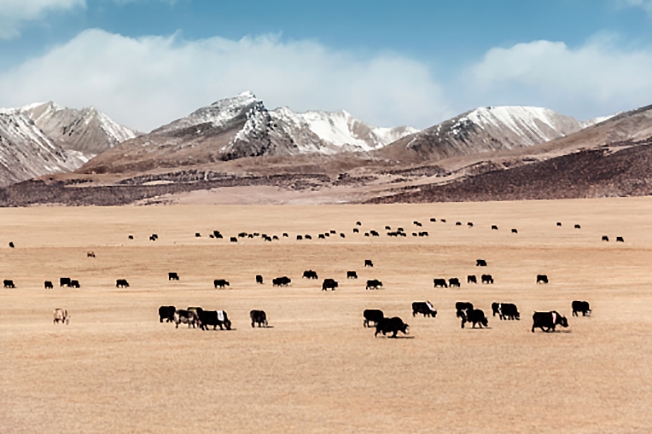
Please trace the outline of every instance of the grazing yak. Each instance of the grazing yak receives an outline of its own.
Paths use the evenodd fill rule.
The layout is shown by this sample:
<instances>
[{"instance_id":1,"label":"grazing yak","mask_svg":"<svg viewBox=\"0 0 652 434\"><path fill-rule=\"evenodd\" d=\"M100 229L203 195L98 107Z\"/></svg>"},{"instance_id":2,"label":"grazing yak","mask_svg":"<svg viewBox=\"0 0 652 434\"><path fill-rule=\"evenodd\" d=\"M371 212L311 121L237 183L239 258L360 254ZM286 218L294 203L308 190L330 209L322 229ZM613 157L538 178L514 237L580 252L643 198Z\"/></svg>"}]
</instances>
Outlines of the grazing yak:
<instances>
[{"instance_id":1,"label":"grazing yak","mask_svg":"<svg viewBox=\"0 0 652 434\"><path fill-rule=\"evenodd\" d=\"M520 313L519 313L516 305L511 303L501 303L501 309L502 319L509 320L520 320Z\"/></svg>"},{"instance_id":2,"label":"grazing yak","mask_svg":"<svg viewBox=\"0 0 652 434\"><path fill-rule=\"evenodd\" d=\"M547 275L537 275L536 282L538 284L547 284L549 283Z\"/></svg>"},{"instance_id":3,"label":"grazing yak","mask_svg":"<svg viewBox=\"0 0 652 434\"><path fill-rule=\"evenodd\" d=\"M14 284L13 280L7 279L3 281L4 288L15 288L15 284Z\"/></svg>"},{"instance_id":4,"label":"grazing yak","mask_svg":"<svg viewBox=\"0 0 652 434\"><path fill-rule=\"evenodd\" d=\"M559 228L560 226L561 228L562 224L561 222L557 222L556 224Z\"/></svg>"},{"instance_id":5,"label":"grazing yak","mask_svg":"<svg viewBox=\"0 0 652 434\"><path fill-rule=\"evenodd\" d=\"M467 226L469 227L473 227L475 225L471 222L467 222Z\"/></svg>"},{"instance_id":6,"label":"grazing yak","mask_svg":"<svg viewBox=\"0 0 652 434\"><path fill-rule=\"evenodd\" d=\"M430 222L436 222L436 218L430 218Z\"/></svg>"},{"instance_id":7,"label":"grazing yak","mask_svg":"<svg viewBox=\"0 0 652 434\"><path fill-rule=\"evenodd\" d=\"M377 322L376 327L375 337L381 332L384 336L388 333L392 333L391 338L396 338L397 334L399 331L405 334L409 334L409 325L405 323L398 317L391 318L384 318Z\"/></svg>"},{"instance_id":8,"label":"grazing yak","mask_svg":"<svg viewBox=\"0 0 652 434\"><path fill-rule=\"evenodd\" d=\"M215 288L225 288L225 286L230 286L230 283L224 279L216 279L213 281L214 287Z\"/></svg>"},{"instance_id":9,"label":"grazing yak","mask_svg":"<svg viewBox=\"0 0 652 434\"><path fill-rule=\"evenodd\" d=\"M374 265L373 264L372 260L366 259L364 262L364 267L372 267L372 269Z\"/></svg>"},{"instance_id":10,"label":"grazing yak","mask_svg":"<svg viewBox=\"0 0 652 434\"><path fill-rule=\"evenodd\" d=\"M465 316L466 311L473 310L474 307L472 303L468 302L456 302L456 317L461 318Z\"/></svg>"},{"instance_id":11,"label":"grazing yak","mask_svg":"<svg viewBox=\"0 0 652 434\"><path fill-rule=\"evenodd\" d=\"M451 287L451 288L455 287L459 288L461 286L460 282L458 278L450 278L449 281L449 287Z\"/></svg>"},{"instance_id":12,"label":"grazing yak","mask_svg":"<svg viewBox=\"0 0 652 434\"><path fill-rule=\"evenodd\" d=\"M494 282L493 276L488 274L484 274L481 276L481 280L482 284L493 284Z\"/></svg>"},{"instance_id":13,"label":"grazing yak","mask_svg":"<svg viewBox=\"0 0 652 434\"><path fill-rule=\"evenodd\" d=\"M586 301L573 301L572 304L572 316L579 316L578 313L582 313L583 316L590 316L591 314L591 310L588 302Z\"/></svg>"},{"instance_id":14,"label":"grazing yak","mask_svg":"<svg viewBox=\"0 0 652 434\"><path fill-rule=\"evenodd\" d=\"M256 275L255 278L257 284L261 284L265 283L263 281L263 276L261 275Z\"/></svg>"},{"instance_id":15,"label":"grazing yak","mask_svg":"<svg viewBox=\"0 0 652 434\"><path fill-rule=\"evenodd\" d=\"M11 248L15 248L15 246L13 242L9 242L9 247Z\"/></svg>"},{"instance_id":16,"label":"grazing yak","mask_svg":"<svg viewBox=\"0 0 652 434\"><path fill-rule=\"evenodd\" d=\"M382 282L376 279L370 279L372 280L367 280L366 285L366 290L375 290L379 288L379 287L383 287L383 286Z\"/></svg>"},{"instance_id":17,"label":"grazing yak","mask_svg":"<svg viewBox=\"0 0 652 434\"><path fill-rule=\"evenodd\" d=\"M436 278L433 280L434 284L434 288L440 287L447 288L448 288L448 283L447 285L446 279L440 279Z\"/></svg>"},{"instance_id":18,"label":"grazing yak","mask_svg":"<svg viewBox=\"0 0 652 434\"><path fill-rule=\"evenodd\" d=\"M605 235L606 236L602 236L602 241L609 242L609 237Z\"/></svg>"},{"instance_id":19,"label":"grazing yak","mask_svg":"<svg viewBox=\"0 0 652 434\"><path fill-rule=\"evenodd\" d=\"M168 275L168 279L169 281L172 280L178 281L179 279L179 274L178 276L177 272L169 272Z\"/></svg>"},{"instance_id":20,"label":"grazing yak","mask_svg":"<svg viewBox=\"0 0 652 434\"><path fill-rule=\"evenodd\" d=\"M316 280L318 279L318 276L316 272L312 270L307 270L305 271L304 272L302 278L304 278Z\"/></svg>"},{"instance_id":21,"label":"grazing yak","mask_svg":"<svg viewBox=\"0 0 652 434\"><path fill-rule=\"evenodd\" d=\"M359 229L355 228L353 228L353 233L359 233Z\"/></svg>"},{"instance_id":22,"label":"grazing yak","mask_svg":"<svg viewBox=\"0 0 652 434\"><path fill-rule=\"evenodd\" d=\"M286 276L282 276L284 277L279 277L272 280L273 286L277 286L279 287L283 286L286 287L291 283L291 279Z\"/></svg>"},{"instance_id":23,"label":"grazing yak","mask_svg":"<svg viewBox=\"0 0 652 434\"><path fill-rule=\"evenodd\" d=\"M576 229L581 229L581 226L579 224L575 224L574 227Z\"/></svg>"},{"instance_id":24,"label":"grazing yak","mask_svg":"<svg viewBox=\"0 0 652 434\"><path fill-rule=\"evenodd\" d=\"M237 237L230 237L230 242L232 243L236 243L238 242Z\"/></svg>"},{"instance_id":25,"label":"grazing yak","mask_svg":"<svg viewBox=\"0 0 652 434\"><path fill-rule=\"evenodd\" d=\"M624 238L619 236L619 237L616 238L616 242L620 242L624 243Z\"/></svg>"},{"instance_id":26,"label":"grazing yak","mask_svg":"<svg viewBox=\"0 0 652 434\"><path fill-rule=\"evenodd\" d=\"M53 283L50 281L44 281L44 288L47 289L53 289Z\"/></svg>"},{"instance_id":27,"label":"grazing yak","mask_svg":"<svg viewBox=\"0 0 652 434\"><path fill-rule=\"evenodd\" d=\"M219 326L221 331L225 328L227 330L231 330L231 326L232 324L228 317L226 312L221 310L215 311L207 311L202 309L198 309L199 326L203 330L208 330L208 326L213 326L213 331Z\"/></svg>"},{"instance_id":28,"label":"grazing yak","mask_svg":"<svg viewBox=\"0 0 652 434\"><path fill-rule=\"evenodd\" d=\"M484 327L488 327L488 321L483 311L479 309L472 309L464 311L462 318L461 328L464 328L466 322L472 323L472 328L475 328L478 323L481 329L484 325Z\"/></svg>"},{"instance_id":29,"label":"grazing yak","mask_svg":"<svg viewBox=\"0 0 652 434\"><path fill-rule=\"evenodd\" d=\"M69 287L71 282L71 280L70 278L66 278L62 277L61 279L60 277L60 287L67 286Z\"/></svg>"},{"instance_id":30,"label":"grazing yak","mask_svg":"<svg viewBox=\"0 0 652 434\"><path fill-rule=\"evenodd\" d=\"M487 264L486 260L482 259L477 259L476 262L476 266L480 266L484 267L488 265Z\"/></svg>"},{"instance_id":31,"label":"grazing yak","mask_svg":"<svg viewBox=\"0 0 652 434\"><path fill-rule=\"evenodd\" d=\"M496 225L492 225L491 228L493 230L498 230L498 226Z\"/></svg>"},{"instance_id":32,"label":"grazing yak","mask_svg":"<svg viewBox=\"0 0 652 434\"><path fill-rule=\"evenodd\" d=\"M116 282L116 288L128 288L129 286L129 284L126 279L117 279Z\"/></svg>"},{"instance_id":33,"label":"grazing yak","mask_svg":"<svg viewBox=\"0 0 652 434\"><path fill-rule=\"evenodd\" d=\"M251 310L250 313L251 323L252 329L257 323L258 327L268 327L268 324L266 315L265 311L261 310Z\"/></svg>"},{"instance_id":34,"label":"grazing yak","mask_svg":"<svg viewBox=\"0 0 652 434\"><path fill-rule=\"evenodd\" d=\"M69 287L74 288L80 289L80 284L78 280L71 280L70 283Z\"/></svg>"},{"instance_id":35,"label":"grazing yak","mask_svg":"<svg viewBox=\"0 0 652 434\"><path fill-rule=\"evenodd\" d=\"M437 314L437 312L433 305L428 301L424 302L412 302L412 308L413 318L417 313L423 314L424 317L430 317L434 318Z\"/></svg>"},{"instance_id":36,"label":"grazing yak","mask_svg":"<svg viewBox=\"0 0 652 434\"><path fill-rule=\"evenodd\" d=\"M160 323L162 323L164 320L169 323L174 321L174 315L176 311L176 310L175 306L160 306L158 311Z\"/></svg>"},{"instance_id":37,"label":"grazing yak","mask_svg":"<svg viewBox=\"0 0 652 434\"><path fill-rule=\"evenodd\" d=\"M325 279L322 285L322 291L327 291L328 289L333 290L335 290L338 286L338 282L331 278L326 278L328 279Z\"/></svg>"},{"instance_id":38,"label":"grazing yak","mask_svg":"<svg viewBox=\"0 0 652 434\"><path fill-rule=\"evenodd\" d=\"M518 234L518 230L516 229L511 229L511 233L516 234Z\"/></svg>"},{"instance_id":39,"label":"grazing yak","mask_svg":"<svg viewBox=\"0 0 652 434\"><path fill-rule=\"evenodd\" d=\"M306 234L305 236L304 234L304 238L308 240L312 240L312 239L311 235Z\"/></svg>"},{"instance_id":40,"label":"grazing yak","mask_svg":"<svg viewBox=\"0 0 652 434\"><path fill-rule=\"evenodd\" d=\"M357 272L355 271L347 271L347 279L357 279L358 277Z\"/></svg>"},{"instance_id":41,"label":"grazing yak","mask_svg":"<svg viewBox=\"0 0 652 434\"><path fill-rule=\"evenodd\" d=\"M89 251L88 253L87 251L87 257L91 258L95 258L96 256L94 252L93 251Z\"/></svg>"},{"instance_id":42,"label":"grazing yak","mask_svg":"<svg viewBox=\"0 0 652 434\"><path fill-rule=\"evenodd\" d=\"M455 223L456 226L462 226L462 223L458 221L458 222Z\"/></svg>"},{"instance_id":43,"label":"grazing yak","mask_svg":"<svg viewBox=\"0 0 652 434\"><path fill-rule=\"evenodd\" d=\"M69 315L67 310L65 309L59 308L55 308L53 312L53 324L59 323L68 325L67 324L69 323L70 315Z\"/></svg>"},{"instance_id":44,"label":"grazing yak","mask_svg":"<svg viewBox=\"0 0 652 434\"><path fill-rule=\"evenodd\" d=\"M533 325L531 331L534 333L535 328L539 328L545 332L554 332L557 325L561 325L562 327L567 328L568 326L568 322L566 318L562 316L556 311L552 311L550 312L534 312L533 317Z\"/></svg>"},{"instance_id":45,"label":"grazing yak","mask_svg":"<svg viewBox=\"0 0 652 434\"><path fill-rule=\"evenodd\" d=\"M477 284L477 279L475 275L468 275L467 278L467 283L472 283Z\"/></svg>"},{"instance_id":46,"label":"grazing yak","mask_svg":"<svg viewBox=\"0 0 652 434\"><path fill-rule=\"evenodd\" d=\"M492 307L493 317L498 313L500 320L520 320L520 314L515 304L509 303L492 303Z\"/></svg>"},{"instance_id":47,"label":"grazing yak","mask_svg":"<svg viewBox=\"0 0 652 434\"><path fill-rule=\"evenodd\" d=\"M178 327L180 323L187 324L189 329L192 326L194 329L199 324L199 320L197 312L190 310L175 310L173 317L173 321L175 324L175 328L179 328Z\"/></svg>"},{"instance_id":48,"label":"grazing yak","mask_svg":"<svg viewBox=\"0 0 652 434\"><path fill-rule=\"evenodd\" d=\"M384 318L384 314L382 310L372 309L368 309L363 312L364 319L363 323L363 327L374 327ZM373 325L370 324L373 323Z\"/></svg>"},{"instance_id":49,"label":"grazing yak","mask_svg":"<svg viewBox=\"0 0 652 434\"><path fill-rule=\"evenodd\" d=\"M297 235L296 238L296 240L303 240L303 236L301 235Z\"/></svg>"}]
</instances>

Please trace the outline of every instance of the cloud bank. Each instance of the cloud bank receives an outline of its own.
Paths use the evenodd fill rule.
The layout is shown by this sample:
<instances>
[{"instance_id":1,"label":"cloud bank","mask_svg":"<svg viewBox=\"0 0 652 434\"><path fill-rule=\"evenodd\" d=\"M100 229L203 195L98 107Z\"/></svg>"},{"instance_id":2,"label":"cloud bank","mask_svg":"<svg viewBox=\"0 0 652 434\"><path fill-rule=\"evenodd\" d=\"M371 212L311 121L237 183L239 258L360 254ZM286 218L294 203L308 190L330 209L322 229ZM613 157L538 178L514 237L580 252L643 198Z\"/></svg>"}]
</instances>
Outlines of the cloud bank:
<instances>
[{"instance_id":1,"label":"cloud bank","mask_svg":"<svg viewBox=\"0 0 652 434\"><path fill-rule=\"evenodd\" d=\"M635 108L652 103L652 75L648 73L652 67L652 50L623 51L614 46L608 38L598 38L578 48L570 48L562 42L538 41L517 45L507 48L495 48L488 51L482 60L467 70L465 76L472 92L477 96L483 96L484 101L492 100L492 105L519 103L523 104L545 106L580 118L597 116Z\"/></svg>"},{"instance_id":2,"label":"cloud bank","mask_svg":"<svg viewBox=\"0 0 652 434\"><path fill-rule=\"evenodd\" d=\"M271 108L287 106L296 111L319 110L335 111L345 109L362 120L376 126L410 125L425 128L467 110L486 105L525 105L546 107L582 120L652 104L652 49L623 50L615 39L601 35L578 47L570 47L563 43L544 40L491 49L452 79L445 82L437 79L424 62L393 53L361 56L349 51L334 50L314 41L285 41L272 35L232 40L218 37L188 41L177 35L132 38L97 30L86 30L66 43L12 69L0 72L0 106L9 107L50 100L75 108L95 106L119 122L142 131L148 131L185 115L216 100L251 90Z\"/></svg>"},{"instance_id":3,"label":"cloud bank","mask_svg":"<svg viewBox=\"0 0 652 434\"><path fill-rule=\"evenodd\" d=\"M308 41L284 42L273 36L264 36L234 41L218 37L194 41L183 41L178 36L130 38L97 30L87 30L67 43L0 75L1 106L21 105L35 101L50 100L73 107L94 105L125 125L147 131L219 99L250 89L271 108L284 105L298 111L317 109L334 111L344 109L368 122L382 126L410 123L425 126L447 114L442 90L425 66L419 62L393 54L383 54L368 58L359 58L348 52L330 50L319 43Z\"/></svg>"}]
</instances>

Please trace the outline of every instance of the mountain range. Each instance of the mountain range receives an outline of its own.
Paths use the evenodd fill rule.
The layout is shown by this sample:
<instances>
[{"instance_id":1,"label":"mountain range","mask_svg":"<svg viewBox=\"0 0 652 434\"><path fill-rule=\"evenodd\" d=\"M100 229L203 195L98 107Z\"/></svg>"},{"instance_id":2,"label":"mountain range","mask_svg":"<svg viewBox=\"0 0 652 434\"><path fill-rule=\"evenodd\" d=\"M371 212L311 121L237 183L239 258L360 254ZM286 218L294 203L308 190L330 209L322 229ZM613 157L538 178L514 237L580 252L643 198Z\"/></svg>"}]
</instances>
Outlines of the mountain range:
<instances>
[{"instance_id":1,"label":"mountain range","mask_svg":"<svg viewBox=\"0 0 652 434\"><path fill-rule=\"evenodd\" d=\"M610 156L625 150L620 156L637 154L629 148L642 147L645 150L652 136L652 106L584 122L541 107L480 107L421 131L405 126L395 128L372 128L345 111L295 113L286 107L270 109L250 92L223 99L143 135L116 123L93 108L77 110L62 107L53 102L0 110L0 181L8 186L0 192L0 205L26 205L31 203L99 204L178 201L203 191L204 200L241 202L252 200L248 192L274 188L272 196L256 194L263 203L474 200L510 198L502 183L525 183L518 197L532 198L538 195L526 191L543 172L550 178L538 187L543 192L548 183L555 184L554 170L548 169L561 157L567 170L584 159L593 161L600 154L603 176L582 190L548 188L558 194L575 191L575 196L598 195L604 190L594 183L611 183L612 191L641 195L641 188L613 189L623 171L609 173ZM636 173L626 173L630 187L636 178L647 186L647 176L639 165ZM243 190L246 194L225 199L223 193Z\"/></svg>"}]
</instances>

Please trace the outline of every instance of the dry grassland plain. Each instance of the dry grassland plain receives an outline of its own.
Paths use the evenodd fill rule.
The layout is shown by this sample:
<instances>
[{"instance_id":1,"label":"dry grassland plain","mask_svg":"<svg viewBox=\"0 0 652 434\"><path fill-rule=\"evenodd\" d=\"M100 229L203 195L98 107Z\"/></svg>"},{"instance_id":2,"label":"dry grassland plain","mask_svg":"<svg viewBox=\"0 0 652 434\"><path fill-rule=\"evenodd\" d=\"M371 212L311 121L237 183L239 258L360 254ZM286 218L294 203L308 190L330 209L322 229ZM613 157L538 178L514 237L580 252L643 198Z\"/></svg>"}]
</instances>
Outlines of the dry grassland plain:
<instances>
[{"instance_id":1,"label":"dry grassland plain","mask_svg":"<svg viewBox=\"0 0 652 434\"><path fill-rule=\"evenodd\" d=\"M97 208L0 209L0 278L15 281L16 289L0 289L0 388L0 433L254 432L281 433L577 432L582 433L651 432L652 423L652 198L559 201L370 206L177 206ZM159 305L226 310L234 325L233 331L200 331L158 322ZM374 337L374 330L363 328L362 311L375 307L410 324L410 336L398 339ZM455 301L470 301L489 315L489 330L461 329L454 308ZM556 333L530 332L532 312L555 309L567 317L571 326ZM491 302L517 303L522 321L501 321L491 316ZM246 239L233 244L227 238L242 231L291 236L274 243ZM403 226L410 235L417 219L430 237L388 238L382 228ZM430 300L438 310L436 319L411 316L411 302ZM570 317L572 300L589 300L594 313L590 318ZM248 321L250 309L266 310L271 328L253 329ZM435 277L460 277L461 289L433 289ZM492 273L495 285L466 285L466 275ZM72 317L68 326L52 324L53 308L67 308ZM80 280L81 290L58 287L59 276ZM286 275L293 279L289 288L272 288L271 278ZM379 239L351 233L359 219L363 230L378 229ZM385 284L381 291L365 291L365 280L376 277ZM336 291L321 292L323 278L334 278L341 284ZM216 277L230 280L230 288L218 291L211 286ZM317 235L332 229L347 235L318 240ZM320 281L301 279L303 270L317 270ZM549 285L535 285L536 274L548 274ZM225 234L226 240L208 239L215 228ZM115 289L115 280L128 279L129 289ZM296 234L312 234L313 241L296 241ZM347 270L357 270L359 280L346 280ZM180 274L179 282L166 280L170 270ZM55 289L43 290L43 280L54 280ZM488 268L475 267L475 259L487 259ZM263 274L265 285L256 285L254 275ZM375 268L363 268L364 259L373 259ZM157 242L147 241L152 232L160 235ZM615 236L624 236L625 243L615 243ZM97 258L86 258L91 249Z\"/></svg>"}]
</instances>

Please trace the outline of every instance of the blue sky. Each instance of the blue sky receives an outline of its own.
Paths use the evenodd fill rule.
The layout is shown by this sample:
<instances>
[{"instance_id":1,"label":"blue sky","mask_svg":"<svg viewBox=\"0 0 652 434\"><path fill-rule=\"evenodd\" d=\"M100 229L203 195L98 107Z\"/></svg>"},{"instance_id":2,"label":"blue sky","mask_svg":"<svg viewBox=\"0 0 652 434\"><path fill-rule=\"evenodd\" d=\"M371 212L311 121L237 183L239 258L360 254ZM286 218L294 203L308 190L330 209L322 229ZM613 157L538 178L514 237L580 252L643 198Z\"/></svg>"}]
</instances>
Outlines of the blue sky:
<instances>
[{"instance_id":1,"label":"blue sky","mask_svg":"<svg viewBox=\"0 0 652 434\"><path fill-rule=\"evenodd\" d=\"M218 99L250 89L271 108L283 105L298 111L314 109L345 110L367 122L381 126L408 124L423 128L480 105L542 105L583 120L652 103L652 0L573 0L433 1L336 0L316 2L299 1L143 0L0 0L0 107L18 106L37 101L53 100L72 107L95 106L126 125L146 131Z\"/></svg>"}]
</instances>

